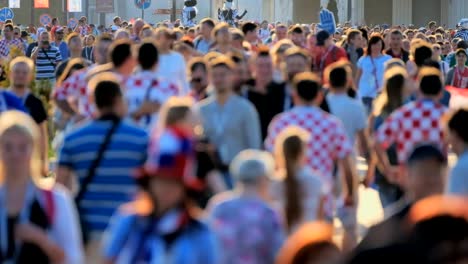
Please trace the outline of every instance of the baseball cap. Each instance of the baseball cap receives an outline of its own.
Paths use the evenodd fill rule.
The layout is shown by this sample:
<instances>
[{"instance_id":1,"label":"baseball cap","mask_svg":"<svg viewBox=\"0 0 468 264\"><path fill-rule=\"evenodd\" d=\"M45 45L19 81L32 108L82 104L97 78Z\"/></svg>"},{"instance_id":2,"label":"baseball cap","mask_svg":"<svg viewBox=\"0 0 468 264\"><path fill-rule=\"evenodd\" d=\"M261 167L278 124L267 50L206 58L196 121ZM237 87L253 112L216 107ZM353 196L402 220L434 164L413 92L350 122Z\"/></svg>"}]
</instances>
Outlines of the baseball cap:
<instances>
[{"instance_id":1,"label":"baseball cap","mask_svg":"<svg viewBox=\"0 0 468 264\"><path fill-rule=\"evenodd\" d=\"M274 173L275 164L272 155L269 153L264 151L256 150L250 149L252 150L245 150L239 153L234 159L230 167L230 171L234 178L241 182L246 183L254 183L260 178L265 176L272 177Z\"/></svg>"},{"instance_id":2,"label":"baseball cap","mask_svg":"<svg viewBox=\"0 0 468 264\"><path fill-rule=\"evenodd\" d=\"M468 56L468 54L466 50L464 49L457 49L456 51L456 55L460 55L458 54L463 53L467 58Z\"/></svg>"},{"instance_id":3,"label":"baseball cap","mask_svg":"<svg viewBox=\"0 0 468 264\"><path fill-rule=\"evenodd\" d=\"M330 37L330 35L327 31L323 30L321 31L319 31L316 36L317 40L317 45L319 46L323 46L325 45L325 41Z\"/></svg>"}]
</instances>

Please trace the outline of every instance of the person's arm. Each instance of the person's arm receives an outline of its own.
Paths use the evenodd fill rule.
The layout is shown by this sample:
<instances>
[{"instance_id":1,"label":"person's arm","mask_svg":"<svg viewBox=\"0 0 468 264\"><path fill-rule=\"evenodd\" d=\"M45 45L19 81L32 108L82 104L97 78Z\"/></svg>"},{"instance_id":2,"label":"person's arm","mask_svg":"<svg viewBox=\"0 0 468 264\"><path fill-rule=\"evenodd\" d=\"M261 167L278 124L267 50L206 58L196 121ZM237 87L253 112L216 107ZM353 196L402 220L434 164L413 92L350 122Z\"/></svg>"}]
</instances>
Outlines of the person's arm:
<instances>
[{"instance_id":1,"label":"person's arm","mask_svg":"<svg viewBox=\"0 0 468 264\"><path fill-rule=\"evenodd\" d=\"M69 148L68 140L66 136L63 143L59 151L58 158L58 164L56 172L56 182L63 185L63 186L67 187L67 189L71 191L73 186L72 185L73 181L72 177L73 173L72 169L73 167L72 158L71 154L72 152Z\"/></svg>"},{"instance_id":2,"label":"person's arm","mask_svg":"<svg viewBox=\"0 0 468 264\"><path fill-rule=\"evenodd\" d=\"M244 126L244 136L247 141L248 148L257 149L261 149L261 140L262 138L261 133L260 122L258 114L255 108L249 103L247 109L247 113L246 117L243 122Z\"/></svg>"},{"instance_id":3,"label":"person's arm","mask_svg":"<svg viewBox=\"0 0 468 264\"><path fill-rule=\"evenodd\" d=\"M354 206L356 202L357 190L358 183L357 185L358 178L357 175L355 168L353 161L353 158L351 154L347 154L344 158L338 159L338 164L341 169L342 173L343 173L346 184L346 188L345 205L350 206Z\"/></svg>"},{"instance_id":4,"label":"person's arm","mask_svg":"<svg viewBox=\"0 0 468 264\"><path fill-rule=\"evenodd\" d=\"M79 264L84 263L84 252L82 244L81 231L78 219L79 219L78 214L70 193L60 186L56 186L54 189L55 203L56 208L55 213L55 220L51 231L55 241L65 250L65 261L62 263L73 264Z\"/></svg>"},{"instance_id":5,"label":"person's arm","mask_svg":"<svg viewBox=\"0 0 468 264\"><path fill-rule=\"evenodd\" d=\"M48 161L49 163L48 154L48 142L49 137L48 136L48 132L47 121L43 121L39 126L40 126L40 135L41 139L40 144L41 160L43 163L44 173L47 173L48 171Z\"/></svg>"},{"instance_id":6,"label":"person's arm","mask_svg":"<svg viewBox=\"0 0 468 264\"><path fill-rule=\"evenodd\" d=\"M447 85L452 85L454 74L454 70L452 69L448 71L447 77L445 83Z\"/></svg>"},{"instance_id":7,"label":"person's arm","mask_svg":"<svg viewBox=\"0 0 468 264\"><path fill-rule=\"evenodd\" d=\"M31 223L24 223L20 224L17 224L15 228L15 238L20 241L33 244L39 247L48 257L52 263L65 263L65 250L62 249L60 245L51 240L46 233L46 232L39 227Z\"/></svg>"},{"instance_id":8,"label":"person's arm","mask_svg":"<svg viewBox=\"0 0 468 264\"><path fill-rule=\"evenodd\" d=\"M38 46L34 48L31 55L31 59L35 62L36 62L38 56L39 50L39 43Z\"/></svg>"},{"instance_id":9,"label":"person's arm","mask_svg":"<svg viewBox=\"0 0 468 264\"><path fill-rule=\"evenodd\" d=\"M397 172L396 168L392 167L387 154L386 151L396 140L397 134L399 130L399 124L398 117L394 112L390 117L386 119L384 123L380 126L375 135L375 146L374 146L377 158L378 164L382 170L388 181L392 183L396 181L395 177Z\"/></svg>"},{"instance_id":10,"label":"person's arm","mask_svg":"<svg viewBox=\"0 0 468 264\"><path fill-rule=\"evenodd\" d=\"M320 197L319 204L317 210L317 219L318 221L323 220L325 220L325 203L326 199L325 195L323 195Z\"/></svg>"}]
</instances>

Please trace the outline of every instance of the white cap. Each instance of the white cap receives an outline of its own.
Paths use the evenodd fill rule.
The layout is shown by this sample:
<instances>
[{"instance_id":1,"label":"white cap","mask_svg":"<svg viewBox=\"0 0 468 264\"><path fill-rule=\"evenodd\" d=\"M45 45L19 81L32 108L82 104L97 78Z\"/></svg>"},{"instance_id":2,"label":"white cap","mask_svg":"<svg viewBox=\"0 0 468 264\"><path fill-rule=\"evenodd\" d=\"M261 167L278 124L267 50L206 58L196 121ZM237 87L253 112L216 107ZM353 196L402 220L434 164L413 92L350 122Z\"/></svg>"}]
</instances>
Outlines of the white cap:
<instances>
[{"instance_id":1,"label":"white cap","mask_svg":"<svg viewBox=\"0 0 468 264\"><path fill-rule=\"evenodd\" d=\"M459 23L460 27L465 28L463 29L468 29L468 18L465 18L461 19Z\"/></svg>"},{"instance_id":2,"label":"white cap","mask_svg":"<svg viewBox=\"0 0 468 264\"><path fill-rule=\"evenodd\" d=\"M250 184L254 184L262 177L274 178L274 174L275 164L274 160L271 154L267 152L263 151L255 150L246 150L241 152L236 156L232 162L230 167L230 171L233 177L240 182Z\"/></svg>"}]
</instances>

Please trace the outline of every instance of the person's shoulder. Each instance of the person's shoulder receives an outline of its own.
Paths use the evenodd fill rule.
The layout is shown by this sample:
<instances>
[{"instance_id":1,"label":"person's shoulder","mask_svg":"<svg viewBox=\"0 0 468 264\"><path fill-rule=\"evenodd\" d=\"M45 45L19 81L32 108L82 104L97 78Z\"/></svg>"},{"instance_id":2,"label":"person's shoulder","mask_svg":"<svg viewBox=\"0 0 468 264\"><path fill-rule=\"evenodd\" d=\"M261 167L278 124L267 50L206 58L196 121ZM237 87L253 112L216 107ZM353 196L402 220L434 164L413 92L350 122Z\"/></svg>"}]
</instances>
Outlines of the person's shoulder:
<instances>
[{"instance_id":1,"label":"person's shoulder","mask_svg":"<svg viewBox=\"0 0 468 264\"><path fill-rule=\"evenodd\" d=\"M202 111L203 111L210 108L214 105L215 99L213 96L209 96L209 97L202 100L195 105L196 107Z\"/></svg>"},{"instance_id":2,"label":"person's shoulder","mask_svg":"<svg viewBox=\"0 0 468 264\"><path fill-rule=\"evenodd\" d=\"M123 128L125 133L133 134L136 136L147 137L148 135L148 133L143 129L139 127L133 123L127 120L123 120L121 123L121 128Z\"/></svg>"},{"instance_id":3,"label":"person's shoulder","mask_svg":"<svg viewBox=\"0 0 468 264\"><path fill-rule=\"evenodd\" d=\"M236 197L234 193L231 191L227 191L218 194L212 197L209 202L208 207L212 213L213 212L217 211L219 208L223 208L228 207L236 201Z\"/></svg>"}]
</instances>

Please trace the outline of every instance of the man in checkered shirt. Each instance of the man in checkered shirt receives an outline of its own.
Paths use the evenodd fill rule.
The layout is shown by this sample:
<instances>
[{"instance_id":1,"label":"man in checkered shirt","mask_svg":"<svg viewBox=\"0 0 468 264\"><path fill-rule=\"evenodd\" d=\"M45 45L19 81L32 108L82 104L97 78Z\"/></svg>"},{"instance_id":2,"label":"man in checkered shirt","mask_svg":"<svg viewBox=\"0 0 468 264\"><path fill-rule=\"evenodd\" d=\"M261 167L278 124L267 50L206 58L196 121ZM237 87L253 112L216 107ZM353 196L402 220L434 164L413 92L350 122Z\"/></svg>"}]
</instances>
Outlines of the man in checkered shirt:
<instances>
[{"instance_id":1,"label":"man in checkered shirt","mask_svg":"<svg viewBox=\"0 0 468 264\"><path fill-rule=\"evenodd\" d=\"M152 42L148 42L141 45L138 52L138 60L141 70L130 77L127 81L125 95L128 105L128 109L132 119L136 122L143 128L151 129L157 122L157 114L161 105L165 103L170 97L181 95L180 87L166 80L159 78L156 73L159 55L157 47Z\"/></svg>"},{"instance_id":2,"label":"man in checkered shirt","mask_svg":"<svg viewBox=\"0 0 468 264\"><path fill-rule=\"evenodd\" d=\"M53 96L57 105L60 109L62 111L72 116L76 116L78 120L91 117L92 115L92 109L91 104L89 101L87 90L87 77L101 65L105 65L109 62L108 57L108 51L113 41L111 35L102 35L97 41L94 51L97 64L85 69L76 72L72 75L60 86L55 89ZM69 103L70 98L71 99L77 100L77 107L72 107Z\"/></svg>"},{"instance_id":3,"label":"man in checkered shirt","mask_svg":"<svg viewBox=\"0 0 468 264\"><path fill-rule=\"evenodd\" d=\"M327 198L325 211L330 222L333 218L335 200L333 196L333 190L336 179L333 174L334 168L334 162L337 162L346 180L346 196L344 200L344 206L339 206L338 212L346 231L344 238L344 248L352 248L356 242L356 233L357 177L352 165L352 147L342 123L339 119L321 110L319 106L323 99L319 77L312 73L300 73L294 78L291 92L295 107L291 110L283 113L277 116L270 125L267 138L265 143L267 151L273 151L277 136L285 129L290 126L298 126L304 129L310 133L310 140L307 145L305 156L306 160L306 165L320 176L324 183L324 188Z\"/></svg>"},{"instance_id":4,"label":"man in checkered shirt","mask_svg":"<svg viewBox=\"0 0 468 264\"><path fill-rule=\"evenodd\" d=\"M418 78L420 82L419 86L420 98L415 101L403 106L388 117L376 133L376 151L386 176L391 183L402 184L398 174L398 169L391 166L385 151L393 144L397 144L397 150L398 160L400 164L404 164L412 150L419 145L428 143L437 145L442 149L447 149L444 143L443 136L443 130L440 123L441 119L446 113L448 109L443 105L438 103L443 93L443 85L441 73L437 69L431 68L422 68L419 74Z\"/></svg>"},{"instance_id":5,"label":"man in checkered shirt","mask_svg":"<svg viewBox=\"0 0 468 264\"><path fill-rule=\"evenodd\" d=\"M10 52L10 48L12 45L17 47L18 49L24 53L24 47L20 39L16 38L14 38L14 34L13 30L14 28L12 24L5 24L3 31L4 35L4 39L0 40L0 58L7 57L9 56Z\"/></svg>"}]
</instances>

